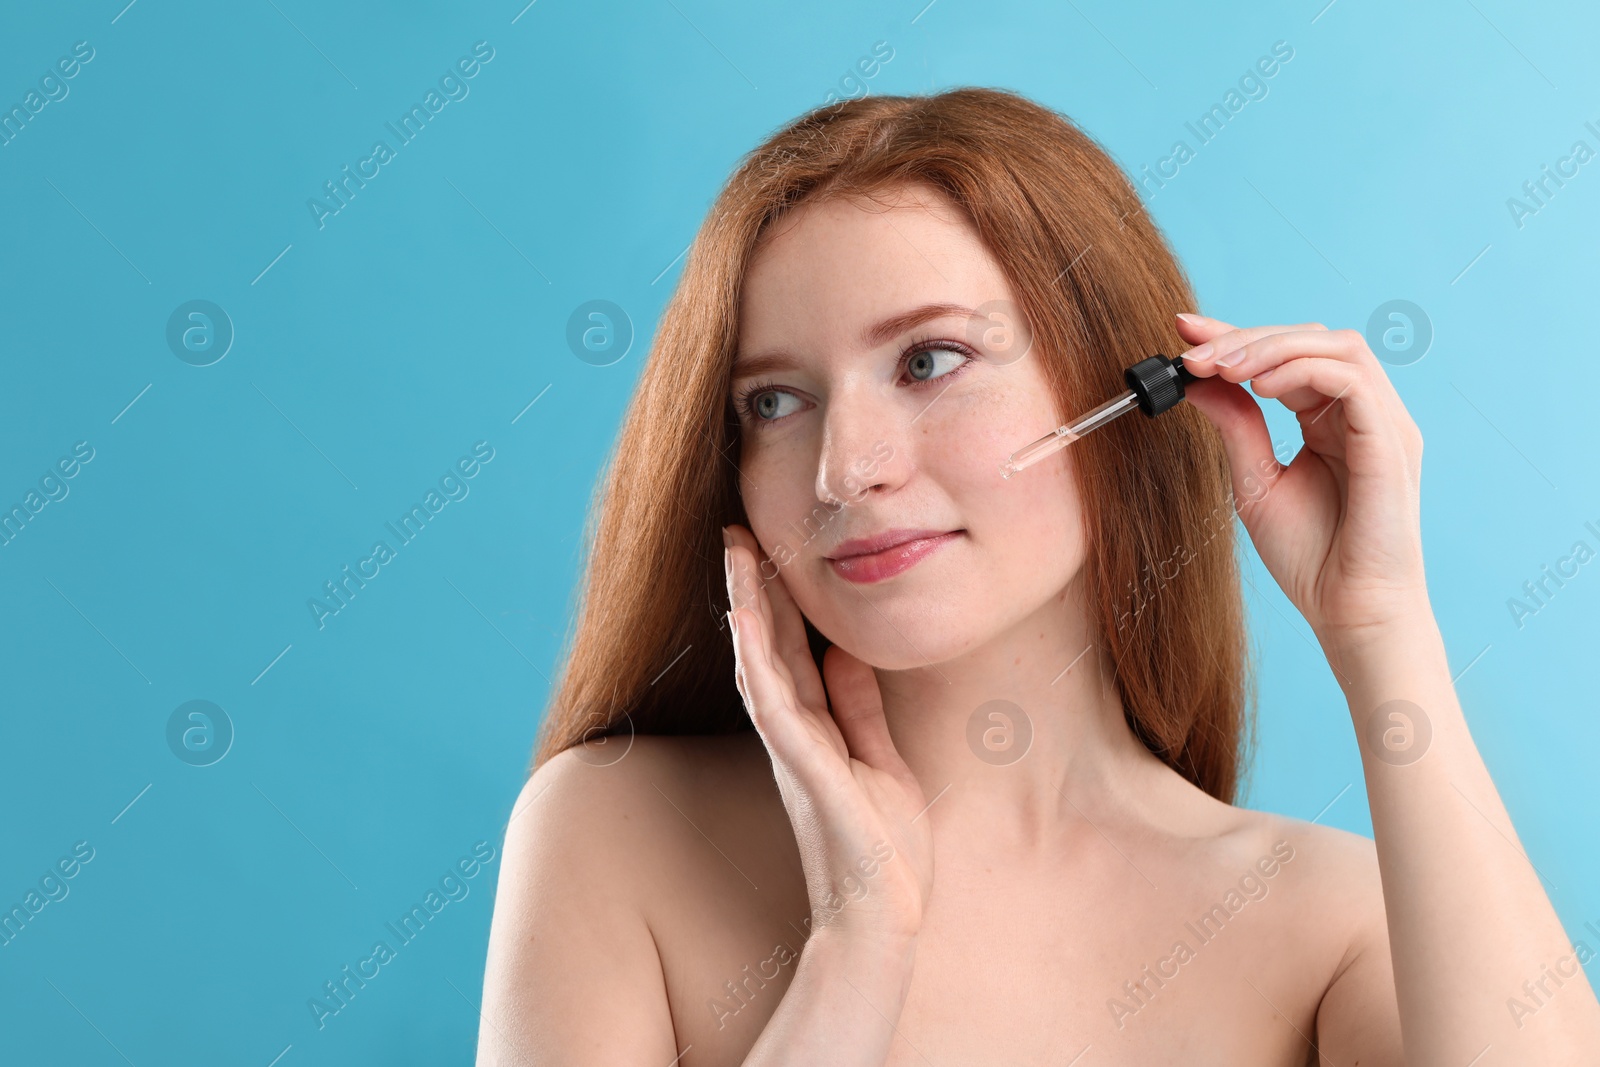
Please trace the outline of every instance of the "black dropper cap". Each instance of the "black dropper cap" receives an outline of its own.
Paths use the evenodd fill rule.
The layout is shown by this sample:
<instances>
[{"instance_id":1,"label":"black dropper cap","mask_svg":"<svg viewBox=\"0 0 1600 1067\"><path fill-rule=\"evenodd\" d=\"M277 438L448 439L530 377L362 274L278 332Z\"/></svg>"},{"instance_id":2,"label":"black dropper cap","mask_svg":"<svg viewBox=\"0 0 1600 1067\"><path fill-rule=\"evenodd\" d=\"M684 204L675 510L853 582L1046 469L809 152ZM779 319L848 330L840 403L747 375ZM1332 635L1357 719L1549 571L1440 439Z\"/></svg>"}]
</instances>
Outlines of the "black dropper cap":
<instances>
[{"instance_id":1,"label":"black dropper cap","mask_svg":"<svg viewBox=\"0 0 1600 1067\"><path fill-rule=\"evenodd\" d=\"M1173 407L1184 398L1184 385L1198 378L1188 370L1181 355L1171 358L1158 354L1142 360L1125 370L1124 375L1128 388L1136 394L1139 408L1147 417L1153 417Z\"/></svg>"}]
</instances>

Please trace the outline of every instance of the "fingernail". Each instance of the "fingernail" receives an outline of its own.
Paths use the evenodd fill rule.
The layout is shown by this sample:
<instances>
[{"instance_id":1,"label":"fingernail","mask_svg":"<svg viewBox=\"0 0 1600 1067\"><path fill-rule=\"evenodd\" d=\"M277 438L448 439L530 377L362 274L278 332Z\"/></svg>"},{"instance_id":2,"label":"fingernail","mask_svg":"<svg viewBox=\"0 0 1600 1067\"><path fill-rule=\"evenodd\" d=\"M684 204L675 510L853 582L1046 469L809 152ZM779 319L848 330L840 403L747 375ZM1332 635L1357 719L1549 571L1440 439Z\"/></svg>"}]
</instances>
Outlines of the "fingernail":
<instances>
[{"instance_id":1,"label":"fingernail","mask_svg":"<svg viewBox=\"0 0 1600 1067\"><path fill-rule=\"evenodd\" d=\"M732 579L732 572L731 553L729 548L725 546L724 557L725 578L731 589Z\"/></svg>"},{"instance_id":2,"label":"fingernail","mask_svg":"<svg viewBox=\"0 0 1600 1067\"><path fill-rule=\"evenodd\" d=\"M722 535L725 548L732 546L733 541L727 526L722 526Z\"/></svg>"},{"instance_id":3,"label":"fingernail","mask_svg":"<svg viewBox=\"0 0 1600 1067\"><path fill-rule=\"evenodd\" d=\"M731 636L736 640L738 635L737 632L736 611L728 611L727 616Z\"/></svg>"},{"instance_id":4,"label":"fingernail","mask_svg":"<svg viewBox=\"0 0 1600 1067\"><path fill-rule=\"evenodd\" d=\"M1191 313L1177 313L1176 317L1181 320L1191 325L1197 325L1207 320L1206 317Z\"/></svg>"},{"instance_id":5,"label":"fingernail","mask_svg":"<svg viewBox=\"0 0 1600 1067\"><path fill-rule=\"evenodd\" d=\"M1185 359L1196 362L1202 362L1210 358L1213 353L1213 347L1211 342L1206 342L1190 350L1184 354Z\"/></svg>"}]
</instances>

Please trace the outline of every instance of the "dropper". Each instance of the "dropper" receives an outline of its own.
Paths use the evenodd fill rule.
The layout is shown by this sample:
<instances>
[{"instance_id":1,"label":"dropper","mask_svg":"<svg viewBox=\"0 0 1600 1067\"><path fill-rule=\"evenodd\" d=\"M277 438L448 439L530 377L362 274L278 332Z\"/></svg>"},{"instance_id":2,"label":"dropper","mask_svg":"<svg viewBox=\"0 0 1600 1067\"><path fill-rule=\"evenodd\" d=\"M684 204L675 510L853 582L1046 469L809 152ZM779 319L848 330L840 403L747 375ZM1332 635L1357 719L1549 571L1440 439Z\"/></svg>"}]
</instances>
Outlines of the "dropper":
<instances>
[{"instance_id":1,"label":"dropper","mask_svg":"<svg viewBox=\"0 0 1600 1067\"><path fill-rule=\"evenodd\" d=\"M1171 358L1158 354L1137 362L1123 372L1129 390L1015 451L1000 468L1005 479L1060 450L1087 434L1131 410L1137 409L1152 418L1174 406L1184 398L1184 384L1197 379L1184 364L1182 355Z\"/></svg>"}]
</instances>

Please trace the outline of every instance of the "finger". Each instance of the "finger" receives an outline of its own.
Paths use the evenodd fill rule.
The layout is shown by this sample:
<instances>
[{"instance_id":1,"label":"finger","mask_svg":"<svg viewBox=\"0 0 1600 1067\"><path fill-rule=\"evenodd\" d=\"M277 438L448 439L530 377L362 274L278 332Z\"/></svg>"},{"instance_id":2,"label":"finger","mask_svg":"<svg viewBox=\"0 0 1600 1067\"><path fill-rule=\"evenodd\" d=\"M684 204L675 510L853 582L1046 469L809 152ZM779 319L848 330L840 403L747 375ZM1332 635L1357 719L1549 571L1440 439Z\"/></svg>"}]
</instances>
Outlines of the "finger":
<instances>
[{"instance_id":1,"label":"finger","mask_svg":"<svg viewBox=\"0 0 1600 1067\"><path fill-rule=\"evenodd\" d=\"M764 623L763 633L770 634L774 631L770 608L762 591L758 567L754 561L754 553L748 548L735 544L724 549L728 572L730 611L744 609L761 616ZM761 650L786 685L793 685L793 675L784 662L775 656L769 642Z\"/></svg>"},{"instance_id":2,"label":"finger","mask_svg":"<svg viewBox=\"0 0 1600 1067\"><path fill-rule=\"evenodd\" d=\"M1251 387L1258 397L1277 398L1288 407L1289 398L1294 398L1296 414L1315 412L1337 402L1342 403L1345 423L1352 432L1383 437L1392 435L1397 427L1390 408L1381 394L1371 374L1364 366L1334 357L1299 356L1281 364L1269 374L1252 379Z\"/></svg>"},{"instance_id":3,"label":"finger","mask_svg":"<svg viewBox=\"0 0 1600 1067\"><path fill-rule=\"evenodd\" d=\"M746 609L761 616L769 634L773 627L769 606L765 604L762 592L763 582L757 561L757 551L736 543L727 550L731 566L730 603L732 607Z\"/></svg>"},{"instance_id":4,"label":"finger","mask_svg":"<svg viewBox=\"0 0 1600 1067\"><path fill-rule=\"evenodd\" d=\"M749 605L760 610L773 638L773 645L782 661L789 661L790 667L797 662L811 662L811 645L806 641L805 620L778 571L778 567L747 527L735 524L725 527L732 542L750 552L750 560L741 583L742 592L749 593ZM766 573L769 567L773 573L770 578Z\"/></svg>"},{"instance_id":5,"label":"finger","mask_svg":"<svg viewBox=\"0 0 1600 1067\"><path fill-rule=\"evenodd\" d=\"M1194 321L1178 318L1179 334L1198 347L1202 345L1240 332L1240 328L1223 320L1186 312ZM1253 329L1269 329L1273 327L1256 327Z\"/></svg>"},{"instance_id":6,"label":"finger","mask_svg":"<svg viewBox=\"0 0 1600 1067\"><path fill-rule=\"evenodd\" d=\"M757 609L757 599L756 595L759 578L744 566L744 556L755 554L747 542L742 543L733 526L725 527L725 557L727 565L728 591L730 612L742 608Z\"/></svg>"},{"instance_id":7,"label":"finger","mask_svg":"<svg viewBox=\"0 0 1600 1067\"><path fill-rule=\"evenodd\" d=\"M895 747L887 727L880 688L871 667L838 646L830 646L824 655L824 670L828 692L832 701L832 714L851 756L872 767L900 778L915 781Z\"/></svg>"},{"instance_id":8,"label":"finger","mask_svg":"<svg viewBox=\"0 0 1600 1067\"><path fill-rule=\"evenodd\" d=\"M758 617L749 608L741 607L730 613L736 662L736 679L753 723L771 745L775 736L792 736L794 732L794 714L785 687L772 671L763 653Z\"/></svg>"},{"instance_id":9,"label":"finger","mask_svg":"<svg viewBox=\"0 0 1600 1067\"><path fill-rule=\"evenodd\" d=\"M754 713L747 681L748 671L744 655L741 651L737 631L736 612L731 611L726 615L730 644L734 653L734 679L736 688L747 711L758 732L762 731L762 725Z\"/></svg>"},{"instance_id":10,"label":"finger","mask_svg":"<svg viewBox=\"0 0 1600 1067\"><path fill-rule=\"evenodd\" d=\"M751 710L753 722L759 715L770 752L792 771L809 778L816 774L812 744L819 743L829 745L841 759L847 757L847 746L836 729L823 729L824 738L817 738L802 721L809 713L799 705L792 685L778 674L770 657L771 635L758 614L747 608L742 608L735 614L738 632L736 638L747 668L745 681L751 695L747 705ZM801 772L801 766L813 768L811 772Z\"/></svg>"},{"instance_id":11,"label":"finger","mask_svg":"<svg viewBox=\"0 0 1600 1067\"><path fill-rule=\"evenodd\" d=\"M1299 355L1328 357L1350 364L1363 372L1375 399L1385 410L1385 417L1391 422L1402 424L1410 422L1410 415L1394 384L1360 332L1348 329L1322 333L1307 334L1295 340L1271 338L1248 345L1242 351L1246 353L1234 366L1252 377L1252 388L1256 381ZM1278 351L1280 345L1286 348L1295 347L1285 352ZM1253 375L1247 365L1257 367Z\"/></svg>"},{"instance_id":12,"label":"finger","mask_svg":"<svg viewBox=\"0 0 1600 1067\"><path fill-rule=\"evenodd\" d=\"M1331 357L1356 365L1376 366L1376 358L1370 351L1363 336L1355 330L1321 331L1285 327L1262 335L1220 354L1211 362L1220 375L1231 380L1240 381L1260 375L1301 354Z\"/></svg>"},{"instance_id":13,"label":"finger","mask_svg":"<svg viewBox=\"0 0 1600 1067\"><path fill-rule=\"evenodd\" d=\"M1265 332L1246 342L1221 352L1213 351L1202 363L1214 375L1230 381L1241 383L1267 373L1287 361L1302 355L1335 355L1344 351L1349 345L1335 332L1306 330L1290 327L1281 327Z\"/></svg>"},{"instance_id":14,"label":"finger","mask_svg":"<svg viewBox=\"0 0 1600 1067\"><path fill-rule=\"evenodd\" d=\"M1183 313L1175 317L1179 335L1191 345L1198 345L1236 328L1230 324L1217 319L1193 313Z\"/></svg>"},{"instance_id":15,"label":"finger","mask_svg":"<svg viewBox=\"0 0 1600 1067\"><path fill-rule=\"evenodd\" d=\"M747 547L736 545L725 550L734 568L730 583L730 597L735 599L738 619L755 617L761 622L753 631L759 635L755 653L763 667L771 673L782 690L797 722L807 721L826 738L826 742L843 758L847 755L847 746L828 713L827 695L808 646L790 665L776 646L771 607L758 574L752 566L753 553ZM802 686L810 696L809 701L800 697Z\"/></svg>"},{"instance_id":16,"label":"finger","mask_svg":"<svg viewBox=\"0 0 1600 1067\"><path fill-rule=\"evenodd\" d=\"M780 575L776 575L763 586L768 599L770 615L774 623L774 642L780 660L785 663L799 698L804 706L825 710L828 704L828 696L807 636L804 617Z\"/></svg>"},{"instance_id":17,"label":"finger","mask_svg":"<svg viewBox=\"0 0 1600 1067\"><path fill-rule=\"evenodd\" d=\"M795 687L797 696L804 706L821 709L827 707L827 696L810 649L803 616L779 573L766 579L764 566L753 573L747 572L746 588L758 586L769 600L763 618L770 625L778 660L785 665ZM759 544L752 533L745 527L736 524L726 527L730 538L761 559Z\"/></svg>"},{"instance_id":18,"label":"finger","mask_svg":"<svg viewBox=\"0 0 1600 1067\"><path fill-rule=\"evenodd\" d=\"M1213 361L1225 358L1235 351L1261 338L1284 333L1304 331L1327 332L1326 327L1319 323L1306 323L1297 325L1275 325L1228 329L1184 353L1185 362L1190 371L1197 374L1210 373L1210 368L1216 365Z\"/></svg>"},{"instance_id":19,"label":"finger","mask_svg":"<svg viewBox=\"0 0 1600 1067\"><path fill-rule=\"evenodd\" d=\"M1325 383L1333 391L1322 393L1326 400L1345 399L1353 428L1365 432L1381 432L1393 419L1398 396L1384 374L1374 371L1376 361L1356 331L1302 331L1270 335L1253 341L1234 351L1237 361L1226 367L1215 367L1215 375L1236 383L1248 379L1257 396L1287 397L1292 386L1276 381L1298 362L1320 360L1339 365L1344 371L1327 367L1314 376L1294 376L1283 381L1320 390ZM1302 393L1293 396L1297 413L1318 406L1317 399Z\"/></svg>"},{"instance_id":20,"label":"finger","mask_svg":"<svg viewBox=\"0 0 1600 1067\"><path fill-rule=\"evenodd\" d=\"M730 602L758 615L763 622L762 631L767 637L762 651L784 683L795 688L798 699L799 687L795 685L796 670L776 648L773 637L775 630L772 607L765 590L766 584L755 561L756 553L742 546L734 545L727 550L732 568ZM825 694L821 703L802 703L802 708L825 707ZM818 680L814 687L819 690L822 684ZM813 687L807 682L808 691Z\"/></svg>"}]
</instances>

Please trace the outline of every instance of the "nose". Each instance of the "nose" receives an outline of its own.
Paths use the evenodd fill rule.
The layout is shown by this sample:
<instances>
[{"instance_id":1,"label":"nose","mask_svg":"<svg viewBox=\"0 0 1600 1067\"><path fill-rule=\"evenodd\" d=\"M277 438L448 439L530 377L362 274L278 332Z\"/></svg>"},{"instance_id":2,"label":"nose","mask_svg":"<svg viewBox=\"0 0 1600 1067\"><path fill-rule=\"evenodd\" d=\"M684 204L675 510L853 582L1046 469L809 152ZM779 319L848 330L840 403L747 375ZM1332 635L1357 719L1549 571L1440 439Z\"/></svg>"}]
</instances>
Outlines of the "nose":
<instances>
[{"instance_id":1,"label":"nose","mask_svg":"<svg viewBox=\"0 0 1600 1067\"><path fill-rule=\"evenodd\" d=\"M830 400L825 418L815 488L816 499L831 504L858 503L869 492L887 492L899 487L909 475L911 467L904 445L905 434L898 415L869 390L860 390L858 395L835 394Z\"/></svg>"}]
</instances>

